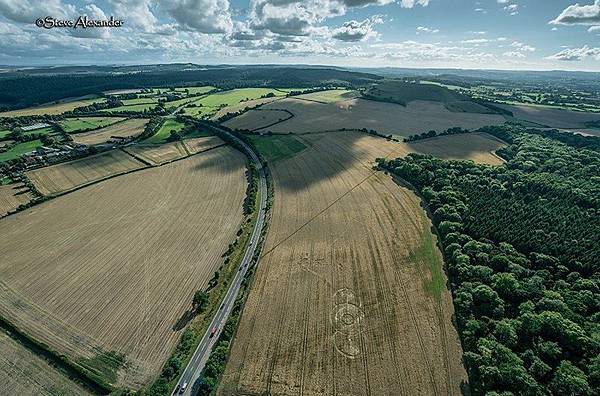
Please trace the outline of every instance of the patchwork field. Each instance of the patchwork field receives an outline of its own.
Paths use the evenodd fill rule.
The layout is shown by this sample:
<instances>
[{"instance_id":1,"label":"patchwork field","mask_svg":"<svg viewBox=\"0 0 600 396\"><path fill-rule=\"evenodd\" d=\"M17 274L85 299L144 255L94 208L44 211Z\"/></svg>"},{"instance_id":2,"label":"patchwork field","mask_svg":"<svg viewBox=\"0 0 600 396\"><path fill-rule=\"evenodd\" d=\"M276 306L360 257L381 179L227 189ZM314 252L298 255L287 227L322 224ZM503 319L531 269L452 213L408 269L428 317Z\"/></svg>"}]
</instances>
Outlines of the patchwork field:
<instances>
[{"instance_id":1,"label":"patchwork field","mask_svg":"<svg viewBox=\"0 0 600 396\"><path fill-rule=\"evenodd\" d=\"M469 129L474 129L484 126L504 123L504 118L499 115L449 112L441 102L412 101L405 107L397 104L380 102L361 99L352 99L335 103L325 104L305 101L292 98L288 98L264 106L263 109L277 109L290 111L295 116L288 120L264 129L276 133L305 133L329 131L343 129L359 129L364 128L373 129L380 133L401 136L406 136L431 130L441 131L456 126ZM257 125L262 121L254 119L260 115L254 112L245 117L244 123L251 125Z\"/></svg>"},{"instance_id":2,"label":"patchwork field","mask_svg":"<svg viewBox=\"0 0 600 396\"><path fill-rule=\"evenodd\" d=\"M241 106L240 109L250 106L250 101L260 99L260 97L269 94L276 96L285 96L285 93L275 89L265 88L243 88L219 92L202 98L192 103L186 107L184 113L187 115L202 117L207 116L211 116L221 110L228 112L233 112L234 110L226 108L233 106ZM269 100L274 98L265 98Z\"/></svg>"},{"instance_id":3,"label":"patchwork field","mask_svg":"<svg viewBox=\"0 0 600 396\"><path fill-rule=\"evenodd\" d=\"M0 216L4 215L10 211L15 210L19 205L24 204L30 201L32 197L23 184L16 184L0 185Z\"/></svg>"},{"instance_id":4,"label":"patchwork field","mask_svg":"<svg viewBox=\"0 0 600 396\"><path fill-rule=\"evenodd\" d=\"M556 128L578 128L582 129L586 127L585 123L591 121L600 121L600 112L583 112L550 108L537 106L515 105L493 104L497 106L512 112L515 118L535 123L544 126Z\"/></svg>"},{"instance_id":5,"label":"patchwork field","mask_svg":"<svg viewBox=\"0 0 600 396\"><path fill-rule=\"evenodd\" d=\"M0 331L0 394L7 395L38 396L38 395L49 396L59 395L64 396L86 395L90 394L86 389L78 385L61 374L55 368L4 333Z\"/></svg>"},{"instance_id":6,"label":"patchwork field","mask_svg":"<svg viewBox=\"0 0 600 396\"><path fill-rule=\"evenodd\" d=\"M114 178L43 203L31 209L0 220L0 239L4 245L0 252L0 314L27 333L83 366L96 370L111 382L136 388L154 378L178 341L181 332L174 327L190 308L195 290L204 289L223 260L221 256L235 236L242 219L242 204L246 190L245 157L232 148L222 147L175 163ZM126 364L118 371L102 362L118 363L118 353L125 354Z\"/></svg>"},{"instance_id":7,"label":"patchwork field","mask_svg":"<svg viewBox=\"0 0 600 396\"><path fill-rule=\"evenodd\" d=\"M470 133L457 135L443 136L412 142L406 143L410 152L428 154L445 159L467 159L479 163L493 165L499 165L503 163L502 159L493 153L501 147L507 146L506 144L492 136L484 133Z\"/></svg>"},{"instance_id":8,"label":"patchwork field","mask_svg":"<svg viewBox=\"0 0 600 396\"><path fill-rule=\"evenodd\" d=\"M76 160L28 171L25 174L35 186L39 192L45 195L53 195L59 193L65 192L84 185L133 170L145 167L143 163L133 158L129 155L120 150L112 150L110 151Z\"/></svg>"},{"instance_id":9,"label":"patchwork field","mask_svg":"<svg viewBox=\"0 0 600 396\"><path fill-rule=\"evenodd\" d=\"M158 165L188 156L189 155L184 144L180 140L159 145L150 144L148 145L138 145L125 148L123 149L133 156L153 165Z\"/></svg>"},{"instance_id":10,"label":"patchwork field","mask_svg":"<svg viewBox=\"0 0 600 396\"><path fill-rule=\"evenodd\" d=\"M80 144L93 145L106 142L114 136L123 137L123 138L135 136L140 134L143 132L144 128L148 121L148 119L139 118L135 118L108 126L104 128L98 129L88 132L73 134L72 136L75 142Z\"/></svg>"},{"instance_id":11,"label":"patchwork field","mask_svg":"<svg viewBox=\"0 0 600 396\"><path fill-rule=\"evenodd\" d=\"M414 194L395 184L388 176L370 169L375 157L404 155L404 146L356 133L306 135L299 138L307 148L278 161L271 167L274 180L274 207L268 236L218 393L222 395L257 394L306 395L390 395L411 394L434 395L461 394L460 386L467 376L461 362L461 347L451 320L453 308L442 266L442 258L430 229L431 225Z\"/></svg>"},{"instance_id":12,"label":"patchwork field","mask_svg":"<svg viewBox=\"0 0 600 396\"><path fill-rule=\"evenodd\" d=\"M79 99L75 99L61 103L51 104L35 107L17 110L5 112L0 112L0 117L16 117L20 116L43 115L45 114L50 115L55 115L74 110L75 108L89 105L93 103L98 103L105 102L106 98L83 98Z\"/></svg>"},{"instance_id":13,"label":"patchwork field","mask_svg":"<svg viewBox=\"0 0 600 396\"><path fill-rule=\"evenodd\" d=\"M60 124L64 131L68 133L72 133L74 132L95 129L108 126L120 121L124 120L124 118L118 117L80 117L76 118L68 118L60 122Z\"/></svg>"}]
</instances>

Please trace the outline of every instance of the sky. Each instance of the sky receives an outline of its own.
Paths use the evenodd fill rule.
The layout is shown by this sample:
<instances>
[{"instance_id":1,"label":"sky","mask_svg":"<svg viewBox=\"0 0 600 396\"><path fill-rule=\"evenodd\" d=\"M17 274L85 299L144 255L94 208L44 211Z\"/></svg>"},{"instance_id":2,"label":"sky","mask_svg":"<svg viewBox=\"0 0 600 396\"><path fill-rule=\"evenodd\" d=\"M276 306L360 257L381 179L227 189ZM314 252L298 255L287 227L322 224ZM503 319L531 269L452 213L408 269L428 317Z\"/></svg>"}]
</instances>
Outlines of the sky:
<instances>
[{"instance_id":1,"label":"sky","mask_svg":"<svg viewBox=\"0 0 600 396\"><path fill-rule=\"evenodd\" d=\"M540 70L571 70L600 71L600 0L426 0L103 0L99 1L73 0L0 0L0 65L128 64L190 62L200 64L262 64L271 63L335 65L339 66ZM70 27L37 27L36 19L49 17L62 21L75 20L85 15L90 20L106 20L112 17L123 22L121 27L74 28Z\"/></svg>"}]
</instances>

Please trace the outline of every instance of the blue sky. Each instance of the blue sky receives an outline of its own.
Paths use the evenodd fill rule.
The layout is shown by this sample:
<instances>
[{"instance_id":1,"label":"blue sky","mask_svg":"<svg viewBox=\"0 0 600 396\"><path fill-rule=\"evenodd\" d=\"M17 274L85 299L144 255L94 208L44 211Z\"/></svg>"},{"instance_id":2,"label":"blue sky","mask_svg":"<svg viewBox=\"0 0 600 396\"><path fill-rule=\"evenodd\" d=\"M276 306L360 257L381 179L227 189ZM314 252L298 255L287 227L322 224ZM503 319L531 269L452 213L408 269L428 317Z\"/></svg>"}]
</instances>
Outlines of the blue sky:
<instances>
[{"instance_id":1,"label":"blue sky","mask_svg":"<svg viewBox=\"0 0 600 396\"><path fill-rule=\"evenodd\" d=\"M0 64L18 65L53 64L114 64L184 62L209 63L304 63L351 66L374 66L548 70L553 69L600 71L600 0L533 0L207 0L104 0L100 1L70 0L0 0ZM123 27L82 29L64 28L43 29L35 26L35 19L49 16L63 20L76 19L80 14L101 20L113 16L124 21Z\"/></svg>"}]
</instances>

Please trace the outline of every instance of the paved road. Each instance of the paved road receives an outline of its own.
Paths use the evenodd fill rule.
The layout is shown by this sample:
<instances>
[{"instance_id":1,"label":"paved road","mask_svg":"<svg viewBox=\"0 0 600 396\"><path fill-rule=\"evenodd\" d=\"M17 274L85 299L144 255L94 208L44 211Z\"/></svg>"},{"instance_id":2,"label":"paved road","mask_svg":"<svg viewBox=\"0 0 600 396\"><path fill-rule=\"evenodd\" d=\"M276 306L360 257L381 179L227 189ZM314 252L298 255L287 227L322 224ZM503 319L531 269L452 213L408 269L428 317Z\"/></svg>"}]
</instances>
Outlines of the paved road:
<instances>
[{"instance_id":1,"label":"paved road","mask_svg":"<svg viewBox=\"0 0 600 396\"><path fill-rule=\"evenodd\" d=\"M201 373L215 344L232 309L240 288L241 284L248 269L258 243L264 225L265 211L267 200L267 186L264 170L257 156L251 148L242 141L228 132L221 130L242 145L249 154L256 166L259 173L260 199L260 208L257 221L254 228L250 241L239 267L223 301L220 307L194 353L178 383L176 389L187 383L187 387L183 395L191 395L192 386Z\"/></svg>"}]
</instances>

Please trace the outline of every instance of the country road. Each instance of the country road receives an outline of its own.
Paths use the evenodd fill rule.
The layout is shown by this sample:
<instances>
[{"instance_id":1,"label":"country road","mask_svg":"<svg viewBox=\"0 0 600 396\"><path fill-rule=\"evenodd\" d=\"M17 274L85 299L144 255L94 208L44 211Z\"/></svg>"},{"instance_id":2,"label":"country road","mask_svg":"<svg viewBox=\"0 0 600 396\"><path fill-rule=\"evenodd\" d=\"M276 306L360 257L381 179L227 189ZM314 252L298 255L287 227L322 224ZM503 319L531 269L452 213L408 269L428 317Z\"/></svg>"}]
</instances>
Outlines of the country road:
<instances>
[{"instance_id":1,"label":"country road","mask_svg":"<svg viewBox=\"0 0 600 396\"><path fill-rule=\"evenodd\" d=\"M264 226L265 212L267 201L267 188L265 172L259 159L250 146L227 131L219 130L241 144L255 163L257 169L259 174L260 198L260 206L257 220L238 271L237 271L221 305L203 336L192 357L188 363L176 387L177 390L187 383L186 389L182 395L192 395L192 388L194 383L200 375L207 361L210 354L222 331L224 325L229 316L250 263L254 255Z\"/></svg>"}]
</instances>

